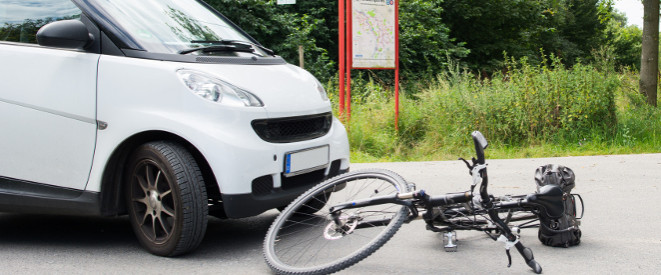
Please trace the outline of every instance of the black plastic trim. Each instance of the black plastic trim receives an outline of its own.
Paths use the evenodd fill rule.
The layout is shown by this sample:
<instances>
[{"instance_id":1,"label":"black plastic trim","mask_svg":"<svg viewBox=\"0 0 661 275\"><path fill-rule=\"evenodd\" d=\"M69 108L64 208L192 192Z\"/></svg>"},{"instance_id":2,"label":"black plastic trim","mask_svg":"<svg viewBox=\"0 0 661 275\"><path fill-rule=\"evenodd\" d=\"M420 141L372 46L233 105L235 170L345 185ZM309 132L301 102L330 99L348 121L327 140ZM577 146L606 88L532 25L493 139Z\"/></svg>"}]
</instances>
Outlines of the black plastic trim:
<instances>
[{"instance_id":1,"label":"black plastic trim","mask_svg":"<svg viewBox=\"0 0 661 275\"><path fill-rule=\"evenodd\" d=\"M101 48L102 54L117 56L125 56L125 55L114 43L108 36L105 32L101 32Z\"/></svg>"},{"instance_id":2,"label":"black plastic trim","mask_svg":"<svg viewBox=\"0 0 661 275\"><path fill-rule=\"evenodd\" d=\"M44 46L49 47L73 49L81 49L93 42L93 37L84 23L78 20L73 19L69 20L62 20L49 23L40 28L36 35L38 44Z\"/></svg>"},{"instance_id":3,"label":"black plastic trim","mask_svg":"<svg viewBox=\"0 0 661 275\"><path fill-rule=\"evenodd\" d=\"M86 26L93 39L92 39L91 43L84 48L87 52L93 53L97 53L97 54L101 53L101 47L100 30L96 24L90 19L88 15L83 12L81 15L81 22L83 22Z\"/></svg>"},{"instance_id":4,"label":"black plastic trim","mask_svg":"<svg viewBox=\"0 0 661 275\"><path fill-rule=\"evenodd\" d=\"M24 213L45 214L80 215L85 216L100 216L100 193L80 190L36 183L9 178L4 177L0 177L0 212Z\"/></svg>"},{"instance_id":5,"label":"black plastic trim","mask_svg":"<svg viewBox=\"0 0 661 275\"><path fill-rule=\"evenodd\" d=\"M311 187L319 183L320 181L316 182L310 182L309 184L290 189L285 190L278 188L273 190L272 194L256 196L252 194L231 194L233 195L222 194L222 202L225 213L228 218L243 218L257 215L271 209L288 205L292 201ZM336 176L340 174L347 173L350 169L342 170L333 171L326 177L322 180Z\"/></svg>"},{"instance_id":6,"label":"black plastic trim","mask_svg":"<svg viewBox=\"0 0 661 275\"><path fill-rule=\"evenodd\" d=\"M288 143L314 139L324 136L330 131L333 122L331 111L325 113L302 116L254 120L250 123L258 136L265 141L275 143ZM320 126L315 128L314 126Z\"/></svg>"}]
</instances>

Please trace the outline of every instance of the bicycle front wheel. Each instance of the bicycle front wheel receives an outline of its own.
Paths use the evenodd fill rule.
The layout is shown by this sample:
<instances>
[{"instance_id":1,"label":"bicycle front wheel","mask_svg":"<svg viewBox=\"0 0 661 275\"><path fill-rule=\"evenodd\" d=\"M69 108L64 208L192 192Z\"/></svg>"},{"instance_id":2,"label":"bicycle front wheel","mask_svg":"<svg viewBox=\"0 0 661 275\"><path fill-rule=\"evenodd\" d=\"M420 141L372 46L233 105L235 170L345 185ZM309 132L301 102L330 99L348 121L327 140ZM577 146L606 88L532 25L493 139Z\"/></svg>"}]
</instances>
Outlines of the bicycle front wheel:
<instances>
[{"instance_id":1,"label":"bicycle front wheel","mask_svg":"<svg viewBox=\"0 0 661 275\"><path fill-rule=\"evenodd\" d=\"M408 210L405 206L394 204L381 204L357 208L345 209L336 214L334 219L329 211L331 207L343 203L364 199L409 191L408 185L402 177L388 170L375 169L347 173L323 182L304 193L283 210L270 227L264 242L264 255L267 263L272 270L281 274L325 274L339 271L352 265L367 257L379 248L394 235L406 218ZM310 209L313 205L324 205L324 203L314 203L315 200L323 200L326 206Z\"/></svg>"}]
</instances>

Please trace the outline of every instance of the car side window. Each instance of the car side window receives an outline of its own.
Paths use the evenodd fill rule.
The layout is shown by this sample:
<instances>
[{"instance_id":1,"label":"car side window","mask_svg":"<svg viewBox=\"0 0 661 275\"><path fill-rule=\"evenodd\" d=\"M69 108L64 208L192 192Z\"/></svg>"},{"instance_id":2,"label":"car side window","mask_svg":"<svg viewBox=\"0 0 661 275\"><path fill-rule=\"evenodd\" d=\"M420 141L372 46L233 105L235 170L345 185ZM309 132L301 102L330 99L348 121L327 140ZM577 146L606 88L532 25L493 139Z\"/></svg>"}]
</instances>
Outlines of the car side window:
<instances>
[{"instance_id":1,"label":"car side window","mask_svg":"<svg viewBox=\"0 0 661 275\"><path fill-rule=\"evenodd\" d=\"M62 20L76 19L80 19L81 12L79 8L69 0L0 0L0 41L18 42L37 44L36 35L37 31L43 26L51 22Z\"/></svg>"}]
</instances>

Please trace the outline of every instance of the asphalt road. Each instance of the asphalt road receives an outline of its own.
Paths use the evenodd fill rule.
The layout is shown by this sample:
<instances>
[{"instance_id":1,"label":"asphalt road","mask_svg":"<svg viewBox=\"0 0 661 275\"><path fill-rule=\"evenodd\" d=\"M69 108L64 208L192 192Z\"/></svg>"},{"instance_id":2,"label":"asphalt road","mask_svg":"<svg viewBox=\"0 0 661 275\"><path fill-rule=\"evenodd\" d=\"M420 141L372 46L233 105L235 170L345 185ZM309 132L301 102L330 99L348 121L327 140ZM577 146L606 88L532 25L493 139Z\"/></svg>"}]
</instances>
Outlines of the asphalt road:
<instances>
[{"instance_id":1,"label":"asphalt road","mask_svg":"<svg viewBox=\"0 0 661 275\"><path fill-rule=\"evenodd\" d=\"M527 229L522 232L522 242L533 250L536 260L542 265L545 274L658 274L661 269L661 191L661 154L504 160L489 160L490 192L496 194L523 194L535 191L533 176L536 167L549 163L563 164L574 169L577 177L575 192L581 194L587 205L581 228L583 235L581 246L569 248L552 248L541 245L536 237L537 229ZM140 247L126 218L93 218L0 214L0 274L271 274L262 257L262 240L277 211L271 211L256 217L237 220L223 220L211 218L203 244L193 253L177 258L164 258L151 255ZM439 235L425 230L423 222L415 221L402 227L392 240L370 257L345 271L341 274L533 274L520 257L513 251L513 265L509 269L502 244L493 241L480 232L458 232L459 252L444 252ZM353 164L352 171L367 168L383 168L392 170L433 194L468 190L470 178L464 165L458 161L430 162Z\"/></svg>"}]
</instances>

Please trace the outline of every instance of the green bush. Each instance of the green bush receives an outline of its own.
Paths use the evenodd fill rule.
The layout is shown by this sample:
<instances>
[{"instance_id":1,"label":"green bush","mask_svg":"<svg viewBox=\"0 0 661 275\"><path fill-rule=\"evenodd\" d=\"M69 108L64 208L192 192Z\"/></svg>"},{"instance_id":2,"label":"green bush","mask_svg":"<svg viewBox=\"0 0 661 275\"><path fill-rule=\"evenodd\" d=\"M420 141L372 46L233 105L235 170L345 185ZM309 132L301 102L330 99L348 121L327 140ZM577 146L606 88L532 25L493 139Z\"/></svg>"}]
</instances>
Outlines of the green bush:
<instances>
[{"instance_id":1,"label":"green bush","mask_svg":"<svg viewBox=\"0 0 661 275\"><path fill-rule=\"evenodd\" d=\"M468 72L452 68L441 74L431 83L420 91L408 94L404 88L400 102L402 110L400 114L399 131L395 131L392 91L380 88L364 95L352 105L352 118L349 124L349 136L353 151L361 158L387 160L422 160L454 157L458 154L465 155L471 152L469 133L474 130L480 130L496 147L531 146L546 144L572 144L590 140L611 140L624 133L618 130L615 97L620 89L620 80L615 73L602 72L590 65L576 64L570 69L565 68L557 57L551 57L548 65L530 66L526 60L508 61L507 70L495 74L489 79L480 79ZM359 90L376 86L373 82L352 84Z\"/></svg>"},{"instance_id":2,"label":"green bush","mask_svg":"<svg viewBox=\"0 0 661 275\"><path fill-rule=\"evenodd\" d=\"M629 153L657 152L661 150L661 109L650 106L646 103L646 96L638 91L638 74L630 71L625 71L619 76L622 89L617 95L617 116L618 124L615 137L611 141L612 146L619 146L635 149Z\"/></svg>"}]
</instances>

